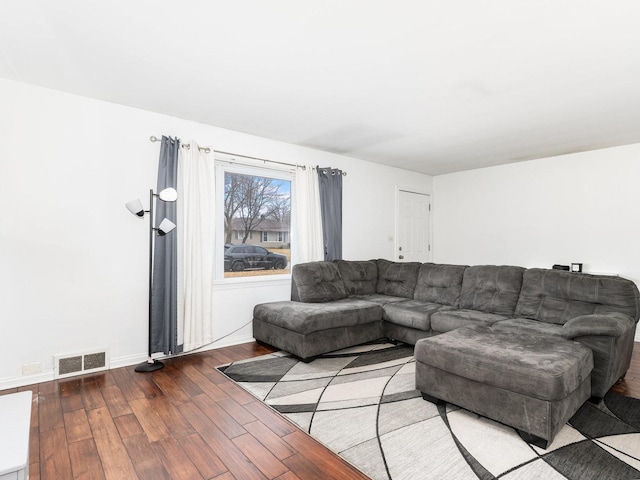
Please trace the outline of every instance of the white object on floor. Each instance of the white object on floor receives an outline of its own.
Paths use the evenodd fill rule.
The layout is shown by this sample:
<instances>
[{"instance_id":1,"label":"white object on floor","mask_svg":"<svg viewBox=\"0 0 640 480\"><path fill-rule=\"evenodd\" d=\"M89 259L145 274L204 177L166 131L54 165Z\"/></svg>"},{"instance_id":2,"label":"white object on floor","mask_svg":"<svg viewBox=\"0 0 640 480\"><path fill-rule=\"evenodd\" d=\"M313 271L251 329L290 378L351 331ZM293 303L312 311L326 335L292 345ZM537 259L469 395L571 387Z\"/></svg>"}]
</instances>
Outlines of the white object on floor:
<instances>
[{"instance_id":1,"label":"white object on floor","mask_svg":"<svg viewBox=\"0 0 640 480\"><path fill-rule=\"evenodd\" d=\"M0 396L0 480L27 480L29 476L29 443L32 396L31 390L17 393Z\"/></svg>"}]
</instances>

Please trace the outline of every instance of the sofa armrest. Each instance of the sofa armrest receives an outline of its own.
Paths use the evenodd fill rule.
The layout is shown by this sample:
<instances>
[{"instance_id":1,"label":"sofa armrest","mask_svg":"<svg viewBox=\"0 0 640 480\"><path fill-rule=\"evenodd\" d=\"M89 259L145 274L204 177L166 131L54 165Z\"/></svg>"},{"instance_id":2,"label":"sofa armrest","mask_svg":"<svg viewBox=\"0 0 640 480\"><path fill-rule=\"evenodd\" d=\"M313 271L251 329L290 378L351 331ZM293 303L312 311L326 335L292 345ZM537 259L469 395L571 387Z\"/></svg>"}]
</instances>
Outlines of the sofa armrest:
<instances>
[{"instance_id":1,"label":"sofa armrest","mask_svg":"<svg viewBox=\"0 0 640 480\"><path fill-rule=\"evenodd\" d=\"M627 315L620 313L609 313L607 314L595 314L579 316L571 319L564 324L561 333L563 337L570 339L583 336L603 336L618 337L634 327L634 321Z\"/></svg>"}]
</instances>

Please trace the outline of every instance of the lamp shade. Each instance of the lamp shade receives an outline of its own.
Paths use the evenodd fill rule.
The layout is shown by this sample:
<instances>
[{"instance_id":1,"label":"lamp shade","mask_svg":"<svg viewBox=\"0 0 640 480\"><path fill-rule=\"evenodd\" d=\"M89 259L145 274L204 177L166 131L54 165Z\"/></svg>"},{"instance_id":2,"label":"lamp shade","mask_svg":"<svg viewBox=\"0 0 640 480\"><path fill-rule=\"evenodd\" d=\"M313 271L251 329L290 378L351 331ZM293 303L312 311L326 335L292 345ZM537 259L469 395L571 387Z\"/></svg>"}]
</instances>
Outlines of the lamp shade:
<instances>
[{"instance_id":1,"label":"lamp shade","mask_svg":"<svg viewBox=\"0 0 640 480\"><path fill-rule=\"evenodd\" d=\"M176 228L176 226L173 222L166 218L164 218L160 224L158 228L158 234L162 236L165 235L170 232L174 229Z\"/></svg>"},{"instance_id":2,"label":"lamp shade","mask_svg":"<svg viewBox=\"0 0 640 480\"><path fill-rule=\"evenodd\" d=\"M177 191L173 188L170 187L160 191L158 195L160 199L166 202L173 202L177 200L178 196L178 195Z\"/></svg>"},{"instance_id":3,"label":"lamp shade","mask_svg":"<svg viewBox=\"0 0 640 480\"><path fill-rule=\"evenodd\" d=\"M133 214L137 216L142 217L144 216L144 209L140 200L136 199L126 203L126 208Z\"/></svg>"}]
</instances>

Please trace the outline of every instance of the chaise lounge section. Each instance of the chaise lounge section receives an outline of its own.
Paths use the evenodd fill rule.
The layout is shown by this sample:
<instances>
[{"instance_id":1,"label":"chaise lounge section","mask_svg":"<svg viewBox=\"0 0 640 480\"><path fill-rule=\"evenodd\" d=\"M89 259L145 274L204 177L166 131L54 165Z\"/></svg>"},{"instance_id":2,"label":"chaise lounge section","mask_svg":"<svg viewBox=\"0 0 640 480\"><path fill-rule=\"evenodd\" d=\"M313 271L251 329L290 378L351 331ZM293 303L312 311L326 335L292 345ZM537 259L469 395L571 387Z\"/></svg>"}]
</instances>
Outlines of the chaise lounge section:
<instances>
[{"instance_id":1,"label":"chaise lounge section","mask_svg":"<svg viewBox=\"0 0 640 480\"><path fill-rule=\"evenodd\" d=\"M519 429L526 440L546 449L556 434L590 396L593 359L591 350L584 345L558 337L527 333L498 332L487 326L459 327L443 335L420 340L415 347L416 371L416 388L421 391L424 398L435 403L444 400Z\"/></svg>"}]
</instances>

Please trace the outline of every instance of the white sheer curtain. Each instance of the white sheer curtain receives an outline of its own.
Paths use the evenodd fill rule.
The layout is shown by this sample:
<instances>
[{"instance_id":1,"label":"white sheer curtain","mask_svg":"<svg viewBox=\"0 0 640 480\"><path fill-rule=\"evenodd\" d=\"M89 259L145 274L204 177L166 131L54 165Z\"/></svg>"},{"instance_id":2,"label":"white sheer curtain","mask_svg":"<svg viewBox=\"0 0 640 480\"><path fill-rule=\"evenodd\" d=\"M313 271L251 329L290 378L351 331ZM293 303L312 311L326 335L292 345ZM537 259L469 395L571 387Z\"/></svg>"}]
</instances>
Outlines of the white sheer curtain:
<instances>
[{"instance_id":1,"label":"white sheer curtain","mask_svg":"<svg viewBox=\"0 0 640 480\"><path fill-rule=\"evenodd\" d=\"M293 252L295 263L299 263L324 260L324 254L323 237L318 177L316 173L310 165L305 169L297 168L294 185L295 219L296 231L295 244Z\"/></svg>"},{"instance_id":2,"label":"white sheer curtain","mask_svg":"<svg viewBox=\"0 0 640 480\"><path fill-rule=\"evenodd\" d=\"M213 150L208 154L200 150L196 142L191 139L189 148L181 148L178 161L178 217L180 221L178 230L178 344L182 344L184 353L213 342L213 299L212 294L214 277L215 237L215 175Z\"/></svg>"}]
</instances>

